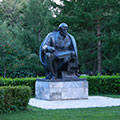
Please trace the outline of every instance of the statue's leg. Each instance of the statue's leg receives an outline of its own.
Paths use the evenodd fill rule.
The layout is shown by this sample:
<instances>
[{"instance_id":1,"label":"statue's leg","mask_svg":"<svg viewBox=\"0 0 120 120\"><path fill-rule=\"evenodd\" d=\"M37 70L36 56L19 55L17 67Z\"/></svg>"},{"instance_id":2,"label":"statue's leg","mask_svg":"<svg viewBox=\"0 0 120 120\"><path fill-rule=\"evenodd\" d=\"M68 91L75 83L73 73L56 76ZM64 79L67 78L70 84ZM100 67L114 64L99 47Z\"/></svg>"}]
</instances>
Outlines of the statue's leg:
<instances>
[{"instance_id":1,"label":"statue's leg","mask_svg":"<svg viewBox=\"0 0 120 120\"><path fill-rule=\"evenodd\" d=\"M65 64L63 60L64 59L60 59L56 62L58 63L57 66L57 70L59 71Z\"/></svg>"},{"instance_id":2,"label":"statue's leg","mask_svg":"<svg viewBox=\"0 0 120 120\"><path fill-rule=\"evenodd\" d=\"M64 63L64 59L57 59L56 63L57 63L56 67L57 71L57 77L61 79L62 77L62 72L67 70L67 63Z\"/></svg>"},{"instance_id":3,"label":"statue's leg","mask_svg":"<svg viewBox=\"0 0 120 120\"><path fill-rule=\"evenodd\" d=\"M46 75L46 79L50 79L50 74L49 76L50 72L48 68L48 65L47 64L42 66L44 67L44 68L46 72L45 77Z\"/></svg>"},{"instance_id":4,"label":"statue's leg","mask_svg":"<svg viewBox=\"0 0 120 120\"><path fill-rule=\"evenodd\" d=\"M44 63L43 66L45 70L46 74L45 73L46 79L51 79L52 75L52 74L48 68L47 60L47 56L44 57L44 61L45 65Z\"/></svg>"},{"instance_id":5,"label":"statue's leg","mask_svg":"<svg viewBox=\"0 0 120 120\"><path fill-rule=\"evenodd\" d=\"M55 59L54 58L53 63L54 73L54 77L57 78L58 77L57 72L58 72L57 67L57 63Z\"/></svg>"},{"instance_id":6,"label":"statue's leg","mask_svg":"<svg viewBox=\"0 0 120 120\"><path fill-rule=\"evenodd\" d=\"M56 76L57 71L56 71L55 58L56 58L54 54L50 53L46 53L46 59L48 66L49 71L52 73L53 77L57 77Z\"/></svg>"}]
</instances>

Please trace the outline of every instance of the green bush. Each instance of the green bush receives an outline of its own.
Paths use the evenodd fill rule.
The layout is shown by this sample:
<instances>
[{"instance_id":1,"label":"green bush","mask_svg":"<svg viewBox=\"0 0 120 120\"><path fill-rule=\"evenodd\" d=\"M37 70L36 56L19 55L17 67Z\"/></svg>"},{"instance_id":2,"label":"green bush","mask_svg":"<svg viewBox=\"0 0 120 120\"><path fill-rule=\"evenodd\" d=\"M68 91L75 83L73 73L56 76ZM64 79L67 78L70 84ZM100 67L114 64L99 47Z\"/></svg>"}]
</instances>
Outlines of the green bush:
<instances>
[{"instance_id":1,"label":"green bush","mask_svg":"<svg viewBox=\"0 0 120 120\"><path fill-rule=\"evenodd\" d=\"M31 96L31 88L27 86L12 86L14 87L8 86L3 86L5 87L0 87L0 113L5 112L15 111L20 110L25 110L28 104L29 99Z\"/></svg>"},{"instance_id":2,"label":"green bush","mask_svg":"<svg viewBox=\"0 0 120 120\"><path fill-rule=\"evenodd\" d=\"M27 86L31 87L32 91L32 95L34 96L35 92L35 82L36 78L13 78L15 79L9 78L0 78L0 86L20 86L18 85L23 86Z\"/></svg>"},{"instance_id":3,"label":"green bush","mask_svg":"<svg viewBox=\"0 0 120 120\"><path fill-rule=\"evenodd\" d=\"M89 94L95 95L96 94L120 94L120 76L88 76L87 79L89 83ZM32 94L34 97L35 93L35 82L36 78L17 78L13 79L9 78L1 78L0 81L0 86L16 86L21 85L30 86L32 90ZM81 78L83 78L82 76Z\"/></svg>"},{"instance_id":4,"label":"green bush","mask_svg":"<svg viewBox=\"0 0 120 120\"><path fill-rule=\"evenodd\" d=\"M89 83L89 94L94 94L92 95L99 94L120 94L120 76L91 76L87 77L87 79Z\"/></svg>"}]
</instances>

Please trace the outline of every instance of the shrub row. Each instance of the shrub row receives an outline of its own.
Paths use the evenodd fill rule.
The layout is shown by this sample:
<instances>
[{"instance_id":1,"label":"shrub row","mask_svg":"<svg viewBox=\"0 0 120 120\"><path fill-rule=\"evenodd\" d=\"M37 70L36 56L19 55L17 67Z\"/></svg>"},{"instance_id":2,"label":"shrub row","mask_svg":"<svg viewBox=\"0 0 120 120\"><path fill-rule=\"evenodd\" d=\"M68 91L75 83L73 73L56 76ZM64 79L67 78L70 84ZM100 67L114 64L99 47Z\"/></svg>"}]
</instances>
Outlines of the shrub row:
<instances>
[{"instance_id":1,"label":"shrub row","mask_svg":"<svg viewBox=\"0 0 120 120\"><path fill-rule=\"evenodd\" d=\"M88 76L87 79L89 83L89 94L120 94L120 76ZM0 86L7 86L12 85L10 86L23 85L30 86L32 90L32 95L36 94L35 93L35 82L36 78L21 78L11 79L7 78L9 79L1 79L0 82Z\"/></svg>"},{"instance_id":2,"label":"shrub row","mask_svg":"<svg viewBox=\"0 0 120 120\"><path fill-rule=\"evenodd\" d=\"M20 110L25 110L28 104L29 99L31 96L31 88L27 86L12 86L14 87L8 86L3 86L5 87L0 87L0 113L5 112L15 111Z\"/></svg>"},{"instance_id":3,"label":"shrub row","mask_svg":"<svg viewBox=\"0 0 120 120\"><path fill-rule=\"evenodd\" d=\"M0 86L20 86L18 85L23 86L27 86L31 87L32 91L32 95L34 96L35 92L35 82L36 78L14 78L16 79L8 78L0 78Z\"/></svg>"},{"instance_id":4,"label":"shrub row","mask_svg":"<svg viewBox=\"0 0 120 120\"><path fill-rule=\"evenodd\" d=\"M89 83L89 94L95 94L93 95L98 94L120 94L120 76L91 76L87 77L87 79Z\"/></svg>"}]
</instances>

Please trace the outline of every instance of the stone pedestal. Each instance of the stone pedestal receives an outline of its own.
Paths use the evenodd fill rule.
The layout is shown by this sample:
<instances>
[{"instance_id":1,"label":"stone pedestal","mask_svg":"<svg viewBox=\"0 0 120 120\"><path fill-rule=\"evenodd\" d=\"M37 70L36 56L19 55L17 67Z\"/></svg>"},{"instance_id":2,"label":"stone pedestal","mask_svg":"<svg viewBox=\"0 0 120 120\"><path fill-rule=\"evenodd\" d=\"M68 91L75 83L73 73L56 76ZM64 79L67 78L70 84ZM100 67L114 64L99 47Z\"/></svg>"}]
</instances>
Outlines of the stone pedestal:
<instances>
[{"instance_id":1,"label":"stone pedestal","mask_svg":"<svg viewBox=\"0 0 120 120\"><path fill-rule=\"evenodd\" d=\"M61 80L56 81L52 81L44 79L37 79L36 81L35 88L35 92L36 98L46 100L64 100L69 99L67 100L78 99L87 99L88 97L88 81L85 79L80 79L72 81L67 80L65 81L59 81Z\"/></svg>"}]
</instances>

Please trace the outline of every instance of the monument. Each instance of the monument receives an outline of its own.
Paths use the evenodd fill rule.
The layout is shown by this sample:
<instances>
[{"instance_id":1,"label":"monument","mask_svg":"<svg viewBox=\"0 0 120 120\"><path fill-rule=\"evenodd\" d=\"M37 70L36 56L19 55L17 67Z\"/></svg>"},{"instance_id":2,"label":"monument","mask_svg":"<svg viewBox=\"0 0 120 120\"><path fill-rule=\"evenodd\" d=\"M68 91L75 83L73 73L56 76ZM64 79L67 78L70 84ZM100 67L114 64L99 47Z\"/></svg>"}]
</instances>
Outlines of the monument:
<instances>
[{"instance_id":1,"label":"monument","mask_svg":"<svg viewBox=\"0 0 120 120\"><path fill-rule=\"evenodd\" d=\"M36 80L35 91L36 98L40 99L49 100L55 100L74 99L87 99L88 97L88 83L86 79L81 79L79 78L78 67L78 58L77 47L76 42L73 36L67 32L68 28L68 25L65 23L61 23L58 28L58 30L56 30L48 34L42 43L40 47L39 56L40 56L40 60L46 72L46 78L44 79L38 79Z\"/></svg>"}]
</instances>

